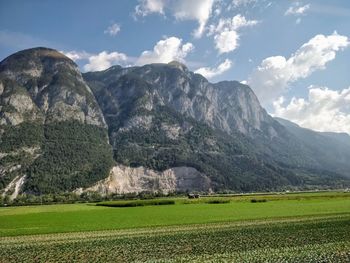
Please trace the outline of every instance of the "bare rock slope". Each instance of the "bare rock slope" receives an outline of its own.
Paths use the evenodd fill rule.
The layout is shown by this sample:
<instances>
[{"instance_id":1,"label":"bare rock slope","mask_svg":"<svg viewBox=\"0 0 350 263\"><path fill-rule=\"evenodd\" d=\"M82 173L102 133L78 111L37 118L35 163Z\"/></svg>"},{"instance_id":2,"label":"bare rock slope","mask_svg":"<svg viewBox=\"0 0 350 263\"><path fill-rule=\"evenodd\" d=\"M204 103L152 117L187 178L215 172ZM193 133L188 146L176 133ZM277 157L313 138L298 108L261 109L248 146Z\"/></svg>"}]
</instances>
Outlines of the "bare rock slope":
<instances>
[{"instance_id":1,"label":"bare rock slope","mask_svg":"<svg viewBox=\"0 0 350 263\"><path fill-rule=\"evenodd\" d=\"M176 167L161 171L157 171L143 167L134 168L121 165L119 165L112 168L110 174L107 178L100 181L91 187L84 189L78 189L77 192L86 192L90 191L97 192L104 195L115 193L123 194L128 193L153 192L161 192L166 194L178 191L180 192L193 191L202 191L206 192L210 191L210 179L195 169L190 167Z\"/></svg>"}]
</instances>

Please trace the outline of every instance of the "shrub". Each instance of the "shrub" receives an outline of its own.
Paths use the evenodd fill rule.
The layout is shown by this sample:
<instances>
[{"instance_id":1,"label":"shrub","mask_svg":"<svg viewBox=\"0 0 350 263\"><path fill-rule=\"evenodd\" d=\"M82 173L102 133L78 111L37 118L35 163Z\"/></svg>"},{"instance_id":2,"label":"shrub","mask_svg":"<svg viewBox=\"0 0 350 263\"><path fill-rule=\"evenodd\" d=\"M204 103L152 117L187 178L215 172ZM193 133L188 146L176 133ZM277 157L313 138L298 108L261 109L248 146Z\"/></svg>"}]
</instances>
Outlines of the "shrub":
<instances>
[{"instance_id":1,"label":"shrub","mask_svg":"<svg viewBox=\"0 0 350 263\"><path fill-rule=\"evenodd\" d=\"M251 203L256 203L267 202L267 200L265 199L251 199Z\"/></svg>"},{"instance_id":2,"label":"shrub","mask_svg":"<svg viewBox=\"0 0 350 263\"><path fill-rule=\"evenodd\" d=\"M230 200L228 199L213 199L205 201L205 203L210 204L221 204L230 203Z\"/></svg>"},{"instance_id":3,"label":"shrub","mask_svg":"<svg viewBox=\"0 0 350 263\"><path fill-rule=\"evenodd\" d=\"M124 201L110 201L102 202L95 204L98 206L117 207L131 207L144 206L163 205L174 205L175 203L175 201L174 200L162 199L153 199L149 200L144 200Z\"/></svg>"}]
</instances>

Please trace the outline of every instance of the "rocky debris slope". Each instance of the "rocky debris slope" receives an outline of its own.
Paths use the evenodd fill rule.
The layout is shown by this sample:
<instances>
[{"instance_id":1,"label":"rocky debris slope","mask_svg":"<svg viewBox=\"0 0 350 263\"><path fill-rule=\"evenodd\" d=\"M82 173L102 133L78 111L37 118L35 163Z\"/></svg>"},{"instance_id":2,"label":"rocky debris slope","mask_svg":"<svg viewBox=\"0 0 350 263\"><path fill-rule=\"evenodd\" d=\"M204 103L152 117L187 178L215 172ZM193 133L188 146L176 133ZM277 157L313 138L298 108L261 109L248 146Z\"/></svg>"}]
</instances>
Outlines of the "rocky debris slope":
<instances>
[{"instance_id":1,"label":"rocky debris slope","mask_svg":"<svg viewBox=\"0 0 350 263\"><path fill-rule=\"evenodd\" d=\"M79 193L93 191L105 195L116 193L121 194L130 193L153 192L161 192L165 194L170 193L177 192L199 191L206 192L210 192L210 179L195 169L190 167L176 167L161 171L157 171L143 167L130 167L119 165L112 168L109 176L105 179L100 181L91 187L84 189L81 188L76 191Z\"/></svg>"}]
</instances>

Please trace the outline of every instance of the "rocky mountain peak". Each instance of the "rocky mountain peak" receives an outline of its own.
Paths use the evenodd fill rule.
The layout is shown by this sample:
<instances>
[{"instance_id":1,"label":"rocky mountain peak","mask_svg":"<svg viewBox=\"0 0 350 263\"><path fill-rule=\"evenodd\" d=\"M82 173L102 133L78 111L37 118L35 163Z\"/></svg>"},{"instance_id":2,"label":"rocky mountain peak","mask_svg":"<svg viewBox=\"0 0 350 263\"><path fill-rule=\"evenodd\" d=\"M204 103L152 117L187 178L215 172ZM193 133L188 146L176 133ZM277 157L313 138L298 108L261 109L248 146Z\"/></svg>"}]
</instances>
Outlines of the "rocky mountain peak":
<instances>
[{"instance_id":1,"label":"rocky mountain peak","mask_svg":"<svg viewBox=\"0 0 350 263\"><path fill-rule=\"evenodd\" d=\"M189 70L188 69L183 63L182 63L178 61L172 61L167 64L169 65L175 67L179 69L184 72Z\"/></svg>"},{"instance_id":2,"label":"rocky mountain peak","mask_svg":"<svg viewBox=\"0 0 350 263\"><path fill-rule=\"evenodd\" d=\"M203 122L214 128L222 130L228 133L240 132L249 135L253 135L256 131L265 133L269 137L273 137L276 132L273 126L279 124L271 118L261 106L256 96L249 86L240 83L236 81L224 81L214 84L210 82L202 76L189 71L186 66L177 61L173 61L167 64L153 64L123 69L119 67L106 70L102 72L92 72L84 74L84 77L94 91L100 102L102 99L99 90L104 90L105 96L109 97L112 93L115 109L119 108L128 100L133 101L142 99L143 105L137 104L138 107L144 105L146 109L151 109L155 108L156 104L169 107L178 112L187 116ZM107 89L109 94L105 93ZM112 107L109 103L108 107Z\"/></svg>"},{"instance_id":3,"label":"rocky mountain peak","mask_svg":"<svg viewBox=\"0 0 350 263\"><path fill-rule=\"evenodd\" d=\"M48 122L57 121L76 120L82 123L91 124L105 127L105 122L102 114L89 87L83 79L81 74L76 64L66 56L53 49L39 47L21 51L9 56L0 63L0 79L1 91L0 96L1 104L8 106L2 108L0 114L0 123L15 125L25 121L31 121Z\"/></svg>"},{"instance_id":4,"label":"rocky mountain peak","mask_svg":"<svg viewBox=\"0 0 350 263\"><path fill-rule=\"evenodd\" d=\"M67 65L73 69L77 68L76 64L70 59L61 53L53 49L46 48L42 47L37 47L39 48L34 48L20 51L4 59L0 64L0 72L1 72L11 78L12 77L16 76L17 80L24 81L28 78L33 77L38 77L42 74L44 69L47 70L52 70L52 65L59 64L57 65L63 64ZM27 78L24 77L27 76Z\"/></svg>"}]
</instances>

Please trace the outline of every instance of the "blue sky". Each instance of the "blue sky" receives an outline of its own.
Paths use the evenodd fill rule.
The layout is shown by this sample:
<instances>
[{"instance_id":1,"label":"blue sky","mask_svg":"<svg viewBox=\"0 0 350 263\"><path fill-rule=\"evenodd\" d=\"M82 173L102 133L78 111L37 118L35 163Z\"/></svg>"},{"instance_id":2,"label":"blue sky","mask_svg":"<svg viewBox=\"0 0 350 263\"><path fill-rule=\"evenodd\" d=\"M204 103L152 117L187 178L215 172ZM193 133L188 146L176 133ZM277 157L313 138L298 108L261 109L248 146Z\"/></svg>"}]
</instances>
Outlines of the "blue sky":
<instances>
[{"instance_id":1,"label":"blue sky","mask_svg":"<svg viewBox=\"0 0 350 263\"><path fill-rule=\"evenodd\" d=\"M126 66L157 62L167 62L174 59L184 62L190 69L206 76L213 82L224 80L239 80L249 84L256 93L264 107L272 114L289 119L305 127L323 131L350 132L350 59L349 39L350 35L350 1L338 0L188 0L135 0L105 1L49 0L45 1L17 0L8 1L0 0L0 60L17 51L37 46L51 47L70 55L80 67L82 71L93 70L101 70L115 64Z\"/></svg>"}]
</instances>

